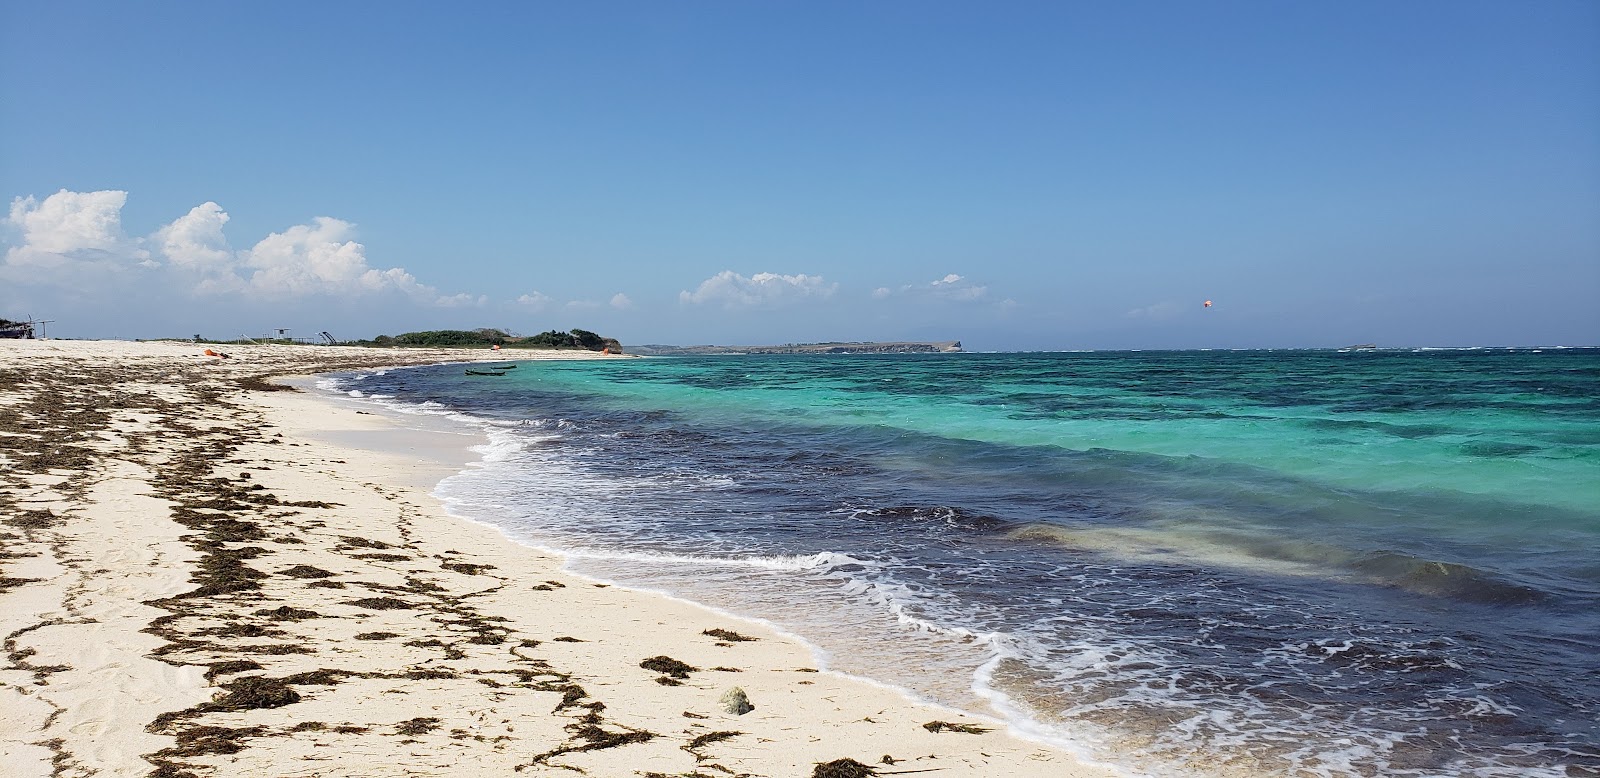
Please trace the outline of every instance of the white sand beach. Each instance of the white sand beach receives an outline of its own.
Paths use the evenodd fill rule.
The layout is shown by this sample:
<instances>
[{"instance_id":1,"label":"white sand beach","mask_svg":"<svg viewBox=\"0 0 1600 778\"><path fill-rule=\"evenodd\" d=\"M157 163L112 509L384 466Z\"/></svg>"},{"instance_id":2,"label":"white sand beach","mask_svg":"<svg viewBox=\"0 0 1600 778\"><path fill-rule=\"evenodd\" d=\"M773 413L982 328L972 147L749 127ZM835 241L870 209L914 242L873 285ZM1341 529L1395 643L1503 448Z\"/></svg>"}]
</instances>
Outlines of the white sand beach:
<instances>
[{"instance_id":1,"label":"white sand beach","mask_svg":"<svg viewBox=\"0 0 1600 778\"><path fill-rule=\"evenodd\" d=\"M0 761L7 776L425 776L429 775L812 776L822 765L848 759L884 775L931 770L942 776L1105 776L1113 773L1007 731L999 721L917 702L892 689L819 670L806 647L760 626L666 597L600 584L563 572L563 559L515 543L493 528L449 516L428 491L476 441L408 431L386 416L306 391L274 391L264 378L392 365L541 358L612 358L584 352L389 350L303 346L226 347L227 359L202 356L203 346L170 342L0 341L0 625L6 659L0 670ZM754 709L730 713L722 701L737 686ZM841 761L832 775L872 775Z\"/></svg>"}]
</instances>

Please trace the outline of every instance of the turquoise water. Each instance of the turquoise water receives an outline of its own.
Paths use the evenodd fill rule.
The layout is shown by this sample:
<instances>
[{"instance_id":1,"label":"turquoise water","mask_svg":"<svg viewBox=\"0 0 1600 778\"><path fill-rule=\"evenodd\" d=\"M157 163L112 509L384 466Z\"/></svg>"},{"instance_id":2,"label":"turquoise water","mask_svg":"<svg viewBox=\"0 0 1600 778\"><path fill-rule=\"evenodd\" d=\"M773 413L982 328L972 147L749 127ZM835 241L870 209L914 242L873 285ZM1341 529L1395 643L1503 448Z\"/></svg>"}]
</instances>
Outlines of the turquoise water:
<instances>
[{"instance_id":1,"label":"turquoise water","mask_svg":"<svg viewBox=\"0 0 1600 778\"><path fill-rule=\"evenodd\" d=\"M941 702L997 713L1034 735L1154 774L1256 772L1315 775L1572 775L1600 769L1600 351L1222 352L679 358L524 364L500 378L469 377L451 366L399 371L347 381L346 388L409 408L456 413L491 430L495 444L486 462L439 487L454 509L571 554L578 570L767 619L816 643L833 667L900 685Z\"/></svg>"}]
</instances>

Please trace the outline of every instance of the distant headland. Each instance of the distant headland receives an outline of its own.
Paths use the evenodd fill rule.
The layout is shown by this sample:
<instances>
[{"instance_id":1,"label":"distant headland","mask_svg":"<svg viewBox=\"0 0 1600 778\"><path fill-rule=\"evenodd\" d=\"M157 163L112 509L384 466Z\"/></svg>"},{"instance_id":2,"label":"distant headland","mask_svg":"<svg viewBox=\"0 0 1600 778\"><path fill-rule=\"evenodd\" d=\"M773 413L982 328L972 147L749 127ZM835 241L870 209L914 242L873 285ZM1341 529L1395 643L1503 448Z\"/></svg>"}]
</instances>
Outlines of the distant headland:
<instances>
[{"instance_id":1,"label":"distant headland","mask_svg":"<svg viewBox=\"0 0 1600 778\"><path fill-rule=\"evenodd\" d=\"M895 354L918 353L962 353L961 341L939 341L935 342L836 342L755 346L734 346L700 345L695 346L643 345L629 347L633 354L655 356L790 354Z\"/></svg>"}]
</instances>

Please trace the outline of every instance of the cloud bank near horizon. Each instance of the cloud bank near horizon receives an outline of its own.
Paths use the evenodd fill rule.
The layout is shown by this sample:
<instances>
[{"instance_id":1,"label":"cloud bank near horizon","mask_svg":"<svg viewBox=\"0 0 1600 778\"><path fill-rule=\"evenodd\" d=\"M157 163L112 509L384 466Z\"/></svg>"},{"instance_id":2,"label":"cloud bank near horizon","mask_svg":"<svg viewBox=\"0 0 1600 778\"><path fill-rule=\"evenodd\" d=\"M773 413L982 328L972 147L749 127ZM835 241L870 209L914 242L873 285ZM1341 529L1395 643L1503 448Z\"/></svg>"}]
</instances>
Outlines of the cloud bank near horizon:
<instances>
[{"instance_id":1,"label":"cloud bank near horizon","mask_svg":"<svg viewBox=\"0 0 1600 778\"><path fill-rule=\"evenodd\" d=\"M130 194L122 189L79 192L63 189L44 197L16 196L0 224L0 305L51 308L67 315L110 322L118 333L147 317L175 323L193 322L197 327L270 313L275 319L360 322L425 322L429 326L450 326L491 313L520 319L534 313L544 318L570 313L614 323L649 322L655 331L671 326L721 328L731 315L772 330L776 338L782 326L808 326L818 308L876 301L863 315L882 316L897 308L937 320L930 303L970 306L995 304L986 286L953 272L932 281L840 292L844 285L817 273L722 270L677 293L638 294L614 289L527 290L524 294L505 290L442 292L403 267L381 264L359 239L356 223L324 215L268 233L251 243L235 244L233 216L219 203L207 200L149 231L130 231L122 216ZM582 284L582 274L564 280Z\"/></svg>"},{"instance_id":2,"label":"cloud bank near horizon","mask_svg":"<svg viewBox=\"0 0 1600 778\"><path fill-rule=\"evenodd\" d=\"M421 305L452 307L477 303L481 298L465 295L442 295L433 287L421 283L402 267L378 268L369 262L364 245L355 240L355 224L325 215L265 236L247 249L233 249L223 229L231 217L217 202L204 202L145 237L128 236L122 227L121 214L129 193L117 189L79 193L63 189L41 200L31 196L14 198L4 223L20 237L6 252L0 277L15 283L42 286L113 283L118 276L134 273L167 273L196 297L240 295L269 301L322 296L351 297L395 291Z\"/></svg>"}]
</instances>

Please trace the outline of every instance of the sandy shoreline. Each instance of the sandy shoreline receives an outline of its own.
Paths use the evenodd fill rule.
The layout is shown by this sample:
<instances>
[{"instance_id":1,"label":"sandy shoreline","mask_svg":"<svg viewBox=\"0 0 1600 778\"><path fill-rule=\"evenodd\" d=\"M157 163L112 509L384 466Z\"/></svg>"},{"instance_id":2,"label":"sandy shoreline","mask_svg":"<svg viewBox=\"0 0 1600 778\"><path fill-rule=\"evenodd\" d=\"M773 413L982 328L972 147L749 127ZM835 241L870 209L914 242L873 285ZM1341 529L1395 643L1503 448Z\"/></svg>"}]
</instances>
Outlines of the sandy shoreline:
<instances>
[{"instance_id":1,"label":"sandy shoreline","mask_svg":"<svg viewBox=\"0 0 1600 778\"><path fill-rule=\"evenodd\" d=\"M888 773L934 770L943 775L1091 776L1107 773L994 728L996 722L916 703L889 689L816 670L806 648L755 625L664 597L598 585L561 572L562 560L513 543L494 529L449 517L425 487L446 463L435 453L396 448L392 420L314 394L261 390L259 377L447 361L523 359L534 355L271 346L229 348L230 360L206 358L191 344L0 340L0 627L7 661L0 669L0 756L8 775L312 776L443 775L812 775L818 764L849 758ZM741 716L724 710L720 698L741 687L755 708ZM974 734L924 726L939 721L992 729Z\"/></svg>"}]
</instances>

